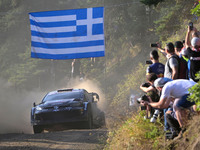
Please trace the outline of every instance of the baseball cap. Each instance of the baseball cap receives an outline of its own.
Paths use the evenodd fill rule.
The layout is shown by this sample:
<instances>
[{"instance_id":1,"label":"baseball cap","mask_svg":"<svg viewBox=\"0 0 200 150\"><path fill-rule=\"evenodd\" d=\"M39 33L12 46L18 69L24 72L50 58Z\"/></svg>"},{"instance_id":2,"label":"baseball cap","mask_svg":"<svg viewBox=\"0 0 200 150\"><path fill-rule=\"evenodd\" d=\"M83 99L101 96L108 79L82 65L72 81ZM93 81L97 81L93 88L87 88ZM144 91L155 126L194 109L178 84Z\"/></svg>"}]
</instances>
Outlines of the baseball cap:
<instances>
[{"instance_id":1,"label":"baseball cap","mask_svg":"<svg viewBox=\"0 0 200 150\"><path fill-rule=\"evenodd\" d=\"M200 46L200 38L197 37L193 37L191 41L191 45L194 47L195 46Z\"/></svg>"},{"instance_id":2,"label":"baseball cap","mask_svg":"<svg viewBox=\"0 0 200 150\"><path fill-rule=\"evenodd\" d=\"M164 78L166 77L163 78L159 78L154 81L154 86L157 87L163 87L167 82L172 81L174 81L172 79L168 78Z\"/></svg>"}]
</instances>

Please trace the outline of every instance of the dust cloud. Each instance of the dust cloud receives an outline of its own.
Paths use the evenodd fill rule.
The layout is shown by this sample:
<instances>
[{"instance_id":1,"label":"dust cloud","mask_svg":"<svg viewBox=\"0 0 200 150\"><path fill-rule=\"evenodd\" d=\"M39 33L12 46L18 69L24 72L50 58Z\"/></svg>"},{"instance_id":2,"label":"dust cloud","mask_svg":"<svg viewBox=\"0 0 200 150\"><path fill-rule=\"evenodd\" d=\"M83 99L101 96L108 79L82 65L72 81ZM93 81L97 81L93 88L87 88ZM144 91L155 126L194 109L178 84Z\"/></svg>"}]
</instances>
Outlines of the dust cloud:
<instances>
[{"instance_id":1,"label":"dust cloud","mask_svg":"<svg viewBox=\"0 0 200 150\"><path fill-rule=\"evenodd\" d=\"M63 87L64 88L73 88L84 89L88 91L90 94L90 92L94 92L98 94L100 98L99 102L97 103L100 110L101 109L103 111L107 110L106 109L107 104L106 100L105 95L101 89L97 82L87 79L80 80L79 78L77 78L70 80L68 83L68 85Z\"/></svg>"},{"instance_id":2,"label":"dust cloud","mask_svg":"<svg viewBox=\"0 0 200 150\"><path fill-rule=\"evenodd\" d=\"M52 91L52 89L48 91L41 91L37 89L30 91L19 91L11 87L8 82L4 81L0 79L1 88L0 89L0 134L9 133L33 133L32 128L30 121L30 115L31 109L33 105L33 102L36 102L36 104L40 102L47 92ZM89 92L95 92L100 95L100 100L98 104L99 109L104 110L106 109L104 109L106 105L105 101L105 97L102 91L97 84L92 81L88 80L81 81L78 79L74 79L67 82L66 86L55 87L54 91L55 90L62 88L81 88L85 89Z\"/></svg>"},{"instance_id":3,"label":"dust cloud","mask_svg":"<svg viewBox=\"0 0 200 150\"><path fill-rule=\"evenodd\" d=\"M30 115L31 107L33 106L33 102L37 102L36 103L40 102L45 93L36 90L31 92L25 91L18 91L13 88L6 82L1 79L0 80L1 87L0 90L0 134L5 133L32 133L32 128L30 122Z\"/></svg>"}]
</instances>

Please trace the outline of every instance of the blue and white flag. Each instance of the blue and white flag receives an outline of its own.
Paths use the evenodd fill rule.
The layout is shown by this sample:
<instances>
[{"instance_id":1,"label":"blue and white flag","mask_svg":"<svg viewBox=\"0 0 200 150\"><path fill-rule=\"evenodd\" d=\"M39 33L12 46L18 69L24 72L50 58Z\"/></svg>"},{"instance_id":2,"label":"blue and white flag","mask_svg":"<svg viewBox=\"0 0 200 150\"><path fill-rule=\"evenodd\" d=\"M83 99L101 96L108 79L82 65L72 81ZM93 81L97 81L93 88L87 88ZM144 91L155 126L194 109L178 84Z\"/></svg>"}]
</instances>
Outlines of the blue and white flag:
<instances>
[{"instance_id":1,"label":"blue and white flag","mask_svg":"<svg viewBox=\"0 0 200 150\"><path fill-rule=\"evenodd\" d=\"M29 13L31 30L31 58L54 59L72 59L81 58L98 57L102 57L105 55L104 34L104 17L103 19L104 11L104 7L98 7L94 8L90 8L69 10L50 11L42 12L37 12Z\"/></svg>"}]
</instances>

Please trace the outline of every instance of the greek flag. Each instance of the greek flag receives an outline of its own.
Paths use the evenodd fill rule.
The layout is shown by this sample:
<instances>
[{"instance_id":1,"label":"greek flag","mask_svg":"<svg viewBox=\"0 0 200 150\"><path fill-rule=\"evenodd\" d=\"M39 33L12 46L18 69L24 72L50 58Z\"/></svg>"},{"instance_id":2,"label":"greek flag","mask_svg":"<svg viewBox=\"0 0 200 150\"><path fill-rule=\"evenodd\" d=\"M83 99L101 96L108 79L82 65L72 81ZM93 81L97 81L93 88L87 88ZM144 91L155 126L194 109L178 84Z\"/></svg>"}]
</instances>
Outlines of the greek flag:
<instances>
[{"instance_id":1,"label":"greek flag","mask_svg":"<svg viewBox=\"0 0 200 150\"><path fill-rule=\"evenodd\" d=\"M81 58L98 57L102 57L105 55L104 34L104 19L103 21L104 7L97 7L95 8L76 9L70 10L49 11L43 12L37 12L29 13L31 32L31 58L52 59L72 59Z\"/></svg>"}]
</instances>

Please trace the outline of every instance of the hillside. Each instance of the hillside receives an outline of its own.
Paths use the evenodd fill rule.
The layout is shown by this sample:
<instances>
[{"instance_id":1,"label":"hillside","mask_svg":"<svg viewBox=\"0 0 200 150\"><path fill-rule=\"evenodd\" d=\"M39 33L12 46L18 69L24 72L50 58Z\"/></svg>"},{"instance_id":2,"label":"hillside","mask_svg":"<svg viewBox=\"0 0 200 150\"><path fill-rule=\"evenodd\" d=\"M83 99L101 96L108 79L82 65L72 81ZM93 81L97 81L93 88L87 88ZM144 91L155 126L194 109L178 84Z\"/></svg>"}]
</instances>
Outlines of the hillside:
<instances>
[{"instance_id":1,"label":"hillside","mask_svg":"<svg viewBox=\"0 0 200 150\"><path fill-rule=\"evenodd\" d=\"M189 150L199 150L200 148L200 137L199 139L200 135L200 117L199 115L195 115L190 121L189 119L188 127L186 131L183 135L183 138L179 140L175 141L170 141L166 143L166 144L169 149L184 150L182 149Z\"/></svg>"},{"instance_id":2,"label":"hillside","mask_svg":"<svg viewBox=\"0 0 200 150\"><path fill-rule=\"evenodd\" d=\"M159 121L155 124L149 122L149 120L144 120L142 115L138 115L136 113L133 117L123 123L117 130L111 131L110 131L106 146L104 149L108 150L115 149L126 149L133 150L137 149L146 150L152 149L157 150L157 149L162 150L198 150L200 145L199 141L200 133L200 116L196 114L191 117L188 122L187 129L182 138L177 140L167 140L165 139L165 135L163 129L163 123Z\"/></svg>"},{"instance_id":3,"label":"hillside","mask_svg":"<svg viewBox=\"0 0 200 150\"><path fill-rule=\"evenodd\" d=\"M128 149L132 150L137 149L171 149L175 150L176 149L199 149L199 137L200 133L199 126L199 122L200 116L196 114L189 119L189 121L186 132L183 134L183 138L175 141L171 140L167 141L165 139L163 128L163 120L159 120L156 124L151 124L148 119L147 121L143 119L143 115L139 114L138 116L138 112L134 111L135 112L129 113L130 117L125 116L119 123L120 124L111 129L107 143L106 149ZM156 26L155 31L163 45L168 42L173 42L185 39L186 32L187 30L187 26L190 21L193 21L195 27L198 29L200 28L199 19L195 18L195 16L191 14L191 10L195 1L191 2L182 1L178 1L174 7L168 8L164 8L164 6L169 6L169 1L165 1L157 6L155 10L159 11L161 14L159 19L154 22ZM127 79L120 83L118 92L114 98L115 103L114 104L118 106L121 105L118 103L123 103L131 88L135 89L140 86L136 84L140 81L141 84L141 76L144 76L142 70L135 69L131 74L127 75ZM199 88L197 88L195 96L195 101L199 106ZM161 60L164 64L167 61L162 57ZM145 70L145 66L141 66L137 68L144 68ZM197 6L196 11L198 12L199 8Z\"/></svg>"}]
</instances>

